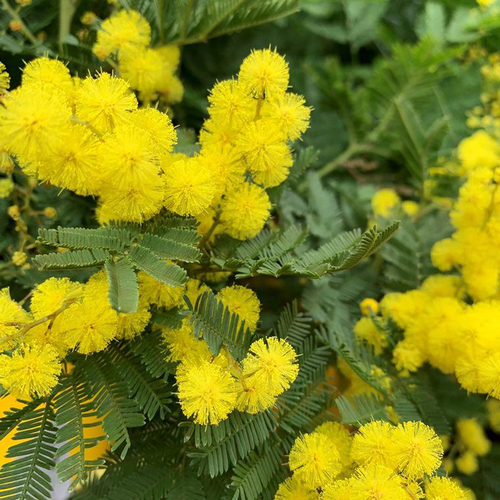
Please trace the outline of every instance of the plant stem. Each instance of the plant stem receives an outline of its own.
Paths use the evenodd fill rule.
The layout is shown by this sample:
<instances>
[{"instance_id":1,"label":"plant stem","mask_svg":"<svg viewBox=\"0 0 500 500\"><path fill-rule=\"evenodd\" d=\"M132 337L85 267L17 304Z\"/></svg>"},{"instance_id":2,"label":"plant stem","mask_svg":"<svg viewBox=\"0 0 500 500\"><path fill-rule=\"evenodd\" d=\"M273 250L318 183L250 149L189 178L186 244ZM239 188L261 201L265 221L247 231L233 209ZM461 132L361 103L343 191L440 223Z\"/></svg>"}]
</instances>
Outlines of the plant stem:
<instances>
[{"instance_id":1,"label":"plant stem","mask_svg":"<svg viewBox=\"0 0 500 500\"><path fill-rule=\"evenodd\" d=\"M5 336L0 339L0 346L5 342L11 340L22 337L30 330L35 327L48 321L51 321L51 325L57 316L65 310L79 298L73 298L66 301L63 301L63 303L57 310L52 313L32 322L27 324L21 329L12 336ZM19 326L19 323L4 323L4 326Z\"/></svg>"},{"instance_id":2,"label":"plant stem","mask_svg":"<svg viewBox=\"0 0 500 500\"><path fill-rule=\"evenodd\" d=\"M7 12L13 20L17 22L21 28L21 31L26 38L34 45L40 45L41 41L37 39L31 31L26 25L21 18L16 10L12 8L8 1L9 0L1 0L3 10Z\"/></svg>"}]
</instances>

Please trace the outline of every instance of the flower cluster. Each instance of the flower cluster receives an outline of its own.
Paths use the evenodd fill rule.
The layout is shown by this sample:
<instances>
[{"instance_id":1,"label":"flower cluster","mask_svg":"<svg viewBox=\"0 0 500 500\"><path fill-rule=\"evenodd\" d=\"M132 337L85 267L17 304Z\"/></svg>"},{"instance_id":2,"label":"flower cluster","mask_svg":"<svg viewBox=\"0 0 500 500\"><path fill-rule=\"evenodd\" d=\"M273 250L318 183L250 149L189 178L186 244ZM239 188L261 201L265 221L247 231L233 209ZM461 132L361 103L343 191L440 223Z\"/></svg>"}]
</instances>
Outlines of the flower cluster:
<instances>
[{"instance_id":1,"label":"flower cluster","mask_svg":"<svg viewBox=\"0 0 500 500\"><path fill-rule=\"evenodd\" d=\"M181 101L183 96L183 87L181 82L175 74L180 62L180 52L178 46L168 45L156 48L151 47L151 28L147 21L138 12L131 10L121 10L101 23L97 35L97 39L92 51L102 60L112 57L116 57L118 61L117 71L122 78L127 81L131 88L138 91L140 100L145 104L160 100L168 104L174 104Z\"/></svg>"},{"instance_id":2,"label":"flower cluster","mask_svg":"<svg viewBox=\"0 0 500 500\"><path fill-rule=\"evenodd\" d=\"M352 435L347 428L336 422L328 422L320 426L312 433L298 437L289 454L289 466L294 475L281 485L275 498L281 500L307 499L338 500L350 499L405 500L424 497L429 500L447 499L466 500L465 492L451 479L433 476L442 462L443 450L441 440L432 429L421 422L408 422L395 426L387 422L375 421L364 425Z\"/></svg>"},{"instance_id":3,"label":"flower cluster","mask_svg":"<svg viewBox=\"0 0 500 500\"><path fill-rule=\"evenodd\" d=\"M201 222L200 231L210 236L223 232L242 240L255 236L263 227L269 217L271 205L265 188L277 186L285 180L292 164L290 141L296 140L307 129L310 111L302 97L286 92L288 85L288 67L282 56L268 49L252 53L242 64L239 79L219 82L210 95L209 117L200 134L201 151L193 157L172 153L176 135L170 117L154 108L137 109L138 103L126 80L104 73L82 80L71 76L62 62L45 58L36 59L24 67L22 85L5 96L0 109L0 148L15 157L24 172L41 180L83 195L93 195L99 197L98 218L101 223L112 221L141 222L157 214L164 208L173 213L198 217ZM124 37L123 47L109 41L109 50L125 50L135 37ZM142 40L139 29L136 40Z\"/></svg>"},{"instance_id":4,"label":"flower cluster","mask_svg":"<svg viewBox=\"0 0 500 500\"><path fill-rule=\"evenodd\" d=\"M163 335L170 354L168 359L178 363L176 374L178 389L178 395L183 412L188 417L193 417L195 422L201 424L217 424L235 410L257 413L272 407L281 393L288 389L298 374L297 354L286 340L273 337L258 340L251 344L248 354L241 363L235 360L228 350L224 349L214 356L203 339L196 337L189 319L185 319L180 328L164 328ZM254 292L242 286L224 287L218 294L218 299L233 313L238 314L239 318L253 332L256 327L259 316L260 304Z\"/></svg>"}]
</instances>

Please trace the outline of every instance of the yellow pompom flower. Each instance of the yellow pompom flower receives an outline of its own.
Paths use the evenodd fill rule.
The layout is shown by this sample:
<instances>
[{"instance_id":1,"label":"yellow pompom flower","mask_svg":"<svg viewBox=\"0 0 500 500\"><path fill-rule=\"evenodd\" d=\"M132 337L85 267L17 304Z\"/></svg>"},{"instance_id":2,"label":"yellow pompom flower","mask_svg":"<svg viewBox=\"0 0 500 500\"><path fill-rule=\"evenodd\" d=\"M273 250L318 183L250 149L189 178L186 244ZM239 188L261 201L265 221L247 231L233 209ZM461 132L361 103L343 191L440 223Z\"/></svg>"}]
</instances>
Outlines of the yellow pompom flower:
<instances>
[{"instance_id":1,"label":"yellow pompom flower","mask_svg":"<svg viewBox=\"0 0 500 500\"><path fill-rule=\"evenodd\" d=\"M352 457L359 465L372 464L377 464L381 465L392 466L393 462L392 458L393 454L393 442L392 437L394 429L392 425L386 422L379 421L375 421L364 425L359 428L359 432L354 436L352 448Z\"/></svg>"},{"instance_id":2,"label":"yellow pompom flower","mask_svg":"<svg viewBox=\"0 0 500 500\"><path fill-rule=\"evenodd\" d=\"M188 366L177 376L178 386L178 395L183 413L189 418L193 417L195 423L216 425L223 420L234 410L236 403L236 385L234 380L228 372L217 365L204 361L201 365Z\"/></svg>"},{"instance_id":3,"label":"yellow pompom flower","mask_svg":"<svg viewBox=\"0 0 500 500\"><path fill-rule=\"evenodd\" d=\"M105 184L101 186L100 192L102 204L100 208L100 220L104 223L112 221L142 222L150 218L161 210L163 203L163 180L158 176L152 176L139 183L133 184L127 187L123 186L119 189L113 189L113 184Z\"/></svg>"},{"instance_id":4,"label":"yellow pompom flower","mask_svg":"<svg viewBox=\"0 0 500 500\"><path fill-rule=\"evenodd\" d=\"M245 411L251 414L257 413L273 407L276 401L277 395L270 392L268 388L260 382L257 378L251 377L247 378L240 378L237 382L237 390L238 396L236 404L236 408L241 411Z\"/></svg>"},{"instance_id":5,"label":"yellow pompom flower","mask_svg":"<svg viewBox=\"0 0 500 500\"><path fill-rule=\"evenodd\" d=\"M138 273L139 289L139 294L148 304L169 309L184 304L183 298L184 290L184 286L173 287L158 281L149 275L141 271Z\"/></svg>"},{"instance_id":6,"label":"yellow pompom flower","mask_svg":"<svg viewBox=\"0 0 500 500\"><path fill-rule=\"evenodd\" d=\"M102 182L112 190L123 190L132 187L139 187L146 184L153 178L159 179L159 166L152 147L150 134L145 130L130 124L116 126L113 134L107 135L99 151L102 173Z\"/></svg>"},{"instance_id":7,"label":"yellow pompom flower","mask_svg":"<svg viewBox=\"0 0 500 500\"><path fill-rule=\"evenodd\" d=\"M208 99L210 104L209 111L210 115L215 122L228 123L239 126L245 124L255 117L255 113L256 105L254 100L251 96L247 87L236 80L226 80L216 84L212 89Z\"/></svg>"},{"instance_id":8,"label":"yellow pompom flower","mask_svg":"<svg viewBox=\"0 0 500 500\"><path fill-rule=\"evenodd\" d=\"M353 487L354 477L349 477L351 478L337 480L327 485L323 489L323 493L322 500L353 500Z\"/></svg>"},{"instance_id":9,"label":"yellow pompom flower","mask_svg":"<svg viewBox=\"0 0 500 500\"><path fill-rule=\"evenodd\" d=\"M458 156L466 172L470 173L478 168L493 168L499 165L500 161L500 146L497 140L483 130L479 130L470 137L462 140L458 147Z\"/></svg>"},{"instance_id":10,"label":"yellow pompom flower","mask_svg":"<svg viewBox=\"0 0 500 500\"><path fill-rule=\"evenodd\" d=\"M371 317L363 317L354 325L353 332L359 340L365 340L369 344L373 346L376 355L380 354L387 345L388 343L386 333L377 327Z\"/></svg>"},{"instance_id":11,"label":"yellow pompom flower","mask_svg":"<svg viewBox=\"0 0 500 500\"><path fill-rule=\"evenodd\" d=\"M167 209L179 215L191 215L195 216L204 212L209 206L213 199L215 192L215 187L213 179L213 173L201 160L199 156L175 162L168 167L164 175L165 185L165 199L164 204Z\"/></svg>"},{"instance_id":12,"label":"yellow pompom flower","mask_svg":"<svg viewBox=\"0 0 500 500\"><path fill-rule=\"evenodd\" d=\"M165 100L169 104L175 104L182 101L184 93L184 88L182 83L180 79L176 76L172 74L168 74L163 76L162 81L160 86L157 90L159 95L161 99Z\"/></svg>"},{"instance_id":13,"label":"yellow pompom flower","mask_svg":"<svg viewBox=\"0 0 500 500\"><path fill-rule=\"evenodd\" d=\"M425 486L426 500L467 500L465 493L456 482L449 478L443 477L435 477Z\"/></svg>"},{"instance_id":14,"label":"yellow pompom flower","mask_svg":"<svg viewBox=\"0 0 500 500\"><path fill-rule=\"evenodd\" d=\"M22 164L38 160L41 154L49 154L59 139L60 131L68 126L71 110L64 101L60 94L49 91L38 85L31 85L26 87L22 86L9 94L3 101L4 106L0 107L0 136L7 146L10 153L16 154Z\"/></svg>"},{"instance_id":15,"label":"yellow pompom flower","mask_svg":"<svg viewBox=\"0 0 500 500\"><path fill-rule=\"evenodd\" d=\"M461 251L460 245L454 240L450 238L447 238L435 243L431 251L431 258L433 265L441 271L450 271L454 265L460 261Z\"/></svg>"},{"instance_id":16,"label":"yellow pompom flower","mask_svg":"<svg viewBox=\"0 0 500 500\"><path fill-rule=\"evenodd\" d=\"M112 76L106 73L101 73L97 78L87 77L82 83L78 91L75 99L76 113L79 119L86 121L99 132L103 133L112 131L115 125L127 122L130 118L130 111L135 110L138 104L135 96L131 91L129 86L123 79Z\"/></svg>"},{"instance_id":17,"label":"yellow pompom flower","mask_svg":"<svg viewBox=\"0 0 500 500\"><path fill-rule=\"evenodd\" d=\"M422 478L426 475L430 475L439 468L443 455L443 447L440 439L436 434L433 429L420 422L406 422L397 426L392 433L393 446L392 450L395 464L400 472L406 476L413 479Z\"/></svg>"},{"instance_id":18,"label":"yellow pompom flower","mask_svg":"<svg viewBox=\"0 0 500 500\"><path fill-rule=\"evenodd\" d=\"M243 361L243 377L246 379L250 378L254 381L258 381L262 386L266 387L271 394L277 395L288 389L297 376L299 369L297 362L297 356L292 346L284 340L274 337L270 337L266 339L260 339L252 343L246 358Z\"/></svg>"},{"instance_id":19,"label":"yellow pompom flower","mask_svg":"<svg viewBox=\"0 0 500 500\"><path fill-rule=\"evenodd\" d=\"M267 193L261 188L253 184L244 183L239 186L227 194L221 205L221 214L220 218L226 233L235 238L242 240L254 237L261 231L270 215L271 205Z\"/></svg>"},{"instance_id":20,"label":"yellow pompom flower","mask_svg":"<svg viewBox=\"0 0 500 500\"><path fill-rule=\"evenodd\" d=\"M33 346L22 346L20 349L13 352L11 357L6 355L0 355L0 384L12 395L20 399L27 400L31 398L47 396L57 383L59 375L61 371L61 366L56 352L50 345L35 345Z\"/></svg>"},{"instance_id":21,"label":"yellow pompom flower","mask_svg":"<svg viewBox=\"0 0 500 500\"><path fill-rule=\"evenodd\" d=\"M233 189L235 185L242 184L246 166L233 147L226 145L221 146L210 144L203 147L201 151L201 160L208 165L210 169L214 172L214 180L216 187L216 197L219 197L227 191Z\"/></svg>"},{"instance_id":22,"label":"yellow pompom flower","mask_svg":"<svg viewBox=\"0 0 500 500\"><path fill-rule=\"evenodd\" d=\"M268 49L263 50L254 50L243 62L240 68L239 75L239 80L250 89L256 97L271 96L286 92L289 81L289 72L288 65L283 57L275 51Z\"/></svg>"},{"instance_id":23,"label":"yellow pompom flower","mask_svg":"<svg viewBox=\"0 0 500 500\"><path fill-rule=\"evenodd\" d=\"M136 312L127 314L121 312L118 316L117 338L124 339L131 339L141 334L145 329L150 321L151 315L148 303L140 296L138 307Z\"/></svg>"},{"instance_id":24,"label":"yellow pompom flower","mask_svg":"<svg viewBox=\"0 0 500 500\"><path fill-rule=\"evenodd\" d=\"M365 298L360 304L360 309L362 314L366 316L370 316L370 313L377 315L380 309L379 304L375 299L371 298Z\"/></svg>"},{"instance_id":25,"label":"yellow pompom flower","mask_svg":"<svg viewBox=\"0 0 500 500\"><path fill-rule=\"evenodd\" d=\"M479 465L477 457L474 453L470 451L466 451L457 458L455 462L457 469L462 473L466 475L472 475L476 473L479 469Z\"/></svg>"},{"instance_id":26,"label":"yellow pompom flower","mask_svg":"<svg viewBox=\"0 0 500 500\"><path fill-rule=\"evenodd\" d=\"M374 214L384 217L389 217L391 212L401 201L399 195L392 189L387 188L379 190L372 198L371 203Z\"/></svg>"},{"instance_id":27,"label":"yellow pompom flower","mask_svg":"<svg viewBox=\"0 0 500 500\"><path fill-rule=\"evenodd\" d=\"M179 46L175 45L165 45L155 49L160 55L165 70L172 72L176 70L180 63L180 51Z\"/></svg>"},{"instance_id":28,"label":"yellow pompom flower","mask_svg":"<svg viewBox=\"0 0 500 500\"><path fill-rule=\"evenodd\" d=\"M317 492L313 489L309 488L302 483L297 477L293 476L285 480L279 487L273 500L316 500L319 498Z\"/></svg>"},{"instance_id":29,"label":"yellow pompom flower","mask_svg":"<svg viewBox=\"0 0 500 500\"><path fill-rule=\"evenodd\" d=\"M61 330L65 332L65 338L69 348L74 349L83 354L89 354L100 351L106 348L110 341L117 335L118 323L118 314L110 307L106 297L99 297L95 299L86 297L82 302L74 304L68 308L62 316L60 326Z\"/></svg>"},{"instance_id":30,"label":"yellow pompom flower","mask_svg":"<svg viewBox=\"0 0 500 500\"><path fill-rule=\"evenodd\" d=\"M419 204L414 201L410 200L407 200L402 202L402 208L405 213L409 216L413 217L414 216L419 212L420 208Z\"/></svg>"},{"instance_id":31,"label":"yellow pompom flower","mask_svg":"<svg viewBox=\"0 0 500 500\"><path fill-rule=\"evenodd\" d=\"M256 294L251 289L237 285L223 288L217 295L217 298L227 307L231 313L236 313L240 319L240 324L243 320L252 333L255 331L260 314L260 303Z\"/></svg>"},{"instance_id":32,"label":"yellow pompom flower","mask_svg":"<svg viewBox=\"0 0 500 500\"><path fill-rule=\"evenodd\" d=\"M365 500L407 500L411 497L404 488L401 478L389 468L375 463L359 469L358 470L355 477L352 481L351 485L353 496L352 498L357 498Z\"/></svg>"},{"instance_id":33,"label":"yellow pompom flower","mask_svg":"<svg viewBox=\"0 0 500 500\"><path fill-rule=\"evenodd\" d=\"M461 418L457 421L456 425L458 437L460 441L465 447L473 452L477 455L482 456L488 454L491 449L491 443L485 433L483 428L476 419L472 418L466 419Z\"/></svg>"},{"instance_id":34,"label":"yellow pompom flower","mask_svg":"<svg viewBox=\"0 0 500 500\"><path fill-rule=\"evenodd\" d=\"M236 146L236 150L244 159L248 169L257 183L262 185L266 188L276 186L282 183L286 178L293 163L291 153L286 143L286 137L282 131L266 119L261 119L246 126L240 135Z\"/></svg>"},{"instance_id":35,"label":"yellow pompom flower","mask_svg":"<svg viewBox=\"0 0 500 500\"><path fill-rule=\"evenodd\" d=\"M3 93L9 88L10 84L10 77L8 73L7 74L5 66L1 61L0 63L0 94Z\"/></svg>"},{"instance_id":36,"label":"yellow pompom flower","mask_svg":"<svg viewBox=\"0 0 500 500\"><path fill-rule=\"evenodd\" d=\"M15 186L13 181L9 178L4 178L6 179L0 179L0 198L7 198L11 194L14 189Z\"/></svg>"},{"instance_id":37,"label":"yellow pompom flower","mask_svg":"<svg viewBox=\"0 0 500 500\"><path fill-rule=\"evenodd\" d=\"M419 369L425 361L425 357L421 350L412 342L406 339L399 342L393 350L393 361L397 369L400 371L408 370L409 372L413 372Z\"/></svg>"},{"instance_id":38,"label":"yellow pompom flower","mask_svg":"<svg viewBox=\"0 0 500 500\"><path fill-rule=\"evenodd\" d=\"M197 339L194 335L192 326L188 320L184 320L180 328L162 328L162 336L165 340L169 350L169 354L166 360L184 363L187 366L197 365L204 361L209 361L211 357L211 353L205 341Z\"/></svg>"},{"instance_id":39,"label":"yellow pompom flower","mask_svg":"<svg viewBox=\"0 0 500 500\"><path fill-rule=\"evenodd\" d=\"M309 126L311 108L306 106L303 96L292 93L287 93L274 96L267 101L263 108L263 115L269 123L273 124L278 129L284 132L289 140L294 141L300 138Z\"/></svg>"},{"instance_id":40,"label":"yellow pompom flower","mask_svg":"<svg viewBox=\"0 0 500 500\"><path fill-rule=\"evenodd\" d=\"M171 120L166 114L161 112L154 108L144 108L132 112L130 118L134 125L148 133L150 140L151 149L158 155L164 155L171 152L177 141L177 136Z\"/></svg>"},{"instance_id":41,"label":"yellow pompom flower","mask_svg":"<svg viewBox=\"0 0 500 500\"><path fill-rule=\"evenodd\" d=\"M146 94L154 94L161 84L163 73L162 62L160 54L154 49L147 47L133 47L120 51L119 61L120 73L121 77L128 82L132 88Z\"/></svg>"},{"instance_id":42,"label":"yellow pompom flower","mask_svg":"<svg viewBox=\"0 0 500 500\"><path fill-rule=\"evenodd\" d=\"M18 303L11 299L8 288L0 289L0 351L10 346L9 338L16 334L19 328L19 325L12 325L12 323L17 323L21 324L30 322L30 316Z\"/></svg>"},{"instance_id":43,"label":"yellow pompom flower","mask_svg":"<svg viewBox=\"0 0 500 500\"><path fill-rule=\"evenodd\" d=\"M47 181L56 186L72 190L78 194L84 195L97 194L99 184L98 180L101 173L100 165L98 161L98 149L99 141L91 131L83 125L72 124L59 131L60 141L54 145L50 154L45 156L38 166L38 176L40 180Z\"/></svg>"},{"instance_id":44,"label":"yellow pompom flower","mask_svg":"<svg viewBox=\"0 0 500 500\"><path fill-rule=\"evenodd\" d=\"M30 305L30 310L33 315L34 319L38 319L48 315L56 311L62 306L65 301L72 299L77 299L83 295L83 286L79 283L73 282L66 278L58 278L52 277L39 284L33 292Z\"/></svg>"},{"instance_id":45,"label":"yellow pompom flower","mask_svg":"<svg viewBox=\"0 0 500 500\"><path fill-rule=\"evenodd\" d=\"M149 45L151 38L151 29L147 21L136 11L124 9L101 23L101 28L97 34L97 42L93 50L99 58L103 59L116 52L129 47Z\"/></svg>"},{"instance_id":46,"label":"yellow pompom flower","mask_svg":"<svg viewBox=\"0 0 500 500\"><path fill-rule=\"evenodd\" d=\"M331 482L340 472L342 468L338 451L325 435L318 433L312 433L297 437L295 442L290 452L289 459L289 465L294 474L304 485L313 489L324 486Z\"/></svg>"},{"instance_id":47,"label":"yellow pompom flower","mask_svg":"<svg viewBox=\"0 0 500 500\"><path fill-rule=\"evenodd\" d=\"M73 84L69 70L64 63L58 60L45 57L41 57L33 60L26 65L23 71L22 82L23 86L34 84L39 84L51 91L58 90L67 93L71 90Z\"/></svg>"},{"instance_id":48,"label":"yellow pompom flower","mask_svg":"<svg viewBox=\"0 0 500 500\"><path fill-rule=\"evenodd\" d=\"M325 435L331 443L333 443L339 453L340 461L343 467L343 471L347 471L350 467L352 463L351 452L353 438L345 426L337 422L325 422L325 423L316 428L314 432Z\"/></svg>"}]
</instances>

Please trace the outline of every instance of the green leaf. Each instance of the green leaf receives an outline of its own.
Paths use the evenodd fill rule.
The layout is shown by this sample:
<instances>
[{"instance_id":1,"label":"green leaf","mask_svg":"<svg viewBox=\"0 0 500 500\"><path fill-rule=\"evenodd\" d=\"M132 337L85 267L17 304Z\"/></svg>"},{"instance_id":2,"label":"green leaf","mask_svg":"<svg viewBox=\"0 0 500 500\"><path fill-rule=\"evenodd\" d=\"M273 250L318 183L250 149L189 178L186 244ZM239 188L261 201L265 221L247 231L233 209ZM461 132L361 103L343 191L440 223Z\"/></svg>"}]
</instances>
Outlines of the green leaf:
<instances>
[{"instance_id":1,"label":"green leaf","mask_svg":"<svg viewBox=\"0 0 500 500\"><path fill-rule=\"evenodd\" d=\"M109 356L106 352L101 352L85 359L79 363L77 369L82 371L82 375L89 384L91 390L94 395L93 405L99 418L103 420L103 427L107 437L111 444L112 452L121 448L120 458L124 459L131 445L128 427L138 427L144 425L145 420L135 400L129 398L127 383L113 365Z\"/></svg>"},{"instance_id":2,"label":"green leaf","mask_svg":"<svg viewBox=\"0 0 500 500\"><path fill-rule=\"evenodd\" d=\"M85 437L85 429L99 426L102 422L94 417L96 416L92 403L92 395L84 381L77 380L73 371L71 374L63 377L60 382L60 386L55 401L57 432L56 443L61 444L56 453L56 458L61 458L56 467L57 476L62 483L71 480L71 489L82 482L86 481L90 472L103 465L105 460L87 460L85 456L86 450L96 446L105 436Z\"/></svg>"},{"instance_id":3,"label":"green leaf","mask_svg":"<svg viewBox=\"0 0 500 500\"><path fill-rule=\"evenodd\" d=\"M187 275L186 271L175 264L170 263L168 264L161 260L149 249L140 245L136 245L131 248L129 255L130 260L140 269L160 282L173 287L183 285L187 280Z\"/></svg>"},{"instance_id":4,"label":"green leaf","mask_svg":"<svg viewBox=\"0 0 500 500\"><path fill-rule=\"evenodd\" d=\"M360 394L349 399L342 395L336 398L336 403L341 415L341 421L346 424L359 426L374 420L382 420L389 421L389 417L387 413L385 402L369 394Z\"/></svg>"},{"instance_id":5,"label":"green leaf","mask_svg":"<svg viewBox=\"0 0 500 500\"><path fill-rule=\"evenodd\" d=\"M232 355L238 360L245 357L249 348L252 338L251 332L237 314L231 313L227 307L220 301L215 296L211 291L206 291L197 299L194 309L191 303L187 300L188 306L192 314L192 321L194 332L197 337L203 336L204 339L213 353L218 354L223 344L227 346Z\"/></svg>"},{"instance_id":6,"label":"green leaf","mask_svg":"<svg viewBox=\"0 0 500 500\"><path fill-rule=\"evenodd\" d=\"M49 399L38 408L24 415L23 419L19 424L13 439L20 442L10 447L7 453L7 459L14 459L5 462L0 470L0 498L12 500L38 500L51 499L53 490L50 477L47 472L55 467L55 460L56 449L54 445L56 437L52 401Z\"/></svg>"},{"instance_id":7,"label":"green leaf","mask_svg":"<svg viewBox=\"0 0 500 500\"><path fill-rule=\"evenodd\" d=\"M190 246L168 238L150 234L145 234L141 241L141 245L152 251L162 258L173 260L179 260L185 262L199 262L201 257L201 253L198 248Z\"/></svg>"},{"instance_id":8,"label":"green leaf","mask_svg":"<svg viewBox=\"0 0 500 500\"><path fill-rule=\"evenodd\" d=\"M117 259L110 258L105 263L105 269L108 281L108 297L112 308L121 313L136 313L139 300L139 292L136 273L130 261L126 257Z\"/></svg>"},{"instance_id":9,"label":"green leaf","mask_svg":"<svg viewBox=\"0 0 500 500\"><path fill-rule=\"evenodd\" d=\"M110 256L108 251L96 248L92 250L81 250L67 251L59 253L44 254L35 256L32 260L36 263L41 270L73 269L77 268L94 267L103 265Z\"/></svg>"}]
</instances>

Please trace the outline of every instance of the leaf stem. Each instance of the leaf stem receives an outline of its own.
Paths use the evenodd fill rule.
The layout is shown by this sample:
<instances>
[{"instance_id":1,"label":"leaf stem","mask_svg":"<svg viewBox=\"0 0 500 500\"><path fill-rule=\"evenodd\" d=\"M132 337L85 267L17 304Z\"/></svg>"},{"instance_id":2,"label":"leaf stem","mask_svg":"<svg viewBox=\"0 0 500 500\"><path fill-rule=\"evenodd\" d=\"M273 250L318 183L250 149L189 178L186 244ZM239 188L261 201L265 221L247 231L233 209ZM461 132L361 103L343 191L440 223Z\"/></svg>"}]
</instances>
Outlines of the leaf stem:
<instances>
[{"instance_id":1,"label":"leaf stem","mask_svg":"<svg viewBox=\"0 0 500 500\"><path fill-rule=\"evenodd\" d=\"M33 45L37 46L41 44L41 41L37 39L21 18L16 10L12 8L8 1L9 0L1 0L3 10L7 12L13 20L17 22L21 28L21 31L23 34Z\"/></svg>"}]
</instances>

